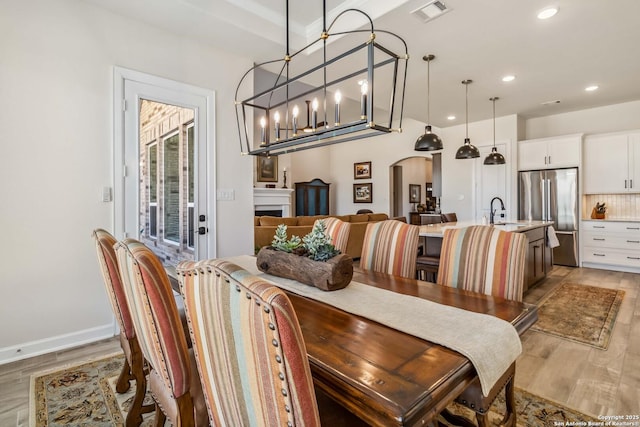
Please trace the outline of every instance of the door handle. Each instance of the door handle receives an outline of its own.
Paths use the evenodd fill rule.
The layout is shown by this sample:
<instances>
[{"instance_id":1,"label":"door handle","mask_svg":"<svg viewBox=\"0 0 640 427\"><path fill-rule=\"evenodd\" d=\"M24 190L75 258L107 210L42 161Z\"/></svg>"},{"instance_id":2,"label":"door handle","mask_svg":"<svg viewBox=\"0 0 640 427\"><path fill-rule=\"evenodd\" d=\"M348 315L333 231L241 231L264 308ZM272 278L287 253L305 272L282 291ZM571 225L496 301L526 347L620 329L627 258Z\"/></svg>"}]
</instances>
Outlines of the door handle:
<instances>
[{"instance_id":1,"label":"door handle","mask_svg":"<svg viewBox=\"0 0 640 427\"><path fill-rule=\"evenodd\" d=\"M545 221L547 220L547 192L546 179L542 178L541 181L542 189L542 220ZM544 156L545 160L545 164L547 156Z\"/></svg>"},{"instance_id":2,"label":"door handle","mask_svg":"<svg viewBox=\"0 0 640 427\"><path fill-rule=\"evenodd\" d=\"M201 226L200 228L199 226L195 234L202 235L206 234L208 231L209 230L205 227Z\"/></svg>"},{"instance_id":3,"label":"door handle","mask_svg":"<svg viewBox=\"0 0 640 427\"><path fill-rule=\"evenodd\" d=\"M636 240L627 240L628 243L640 243L640 241Z\"/></svg>"},{"instance_id":4,"label":"door handle","mask_svg":"<svg viewBox=\"0 0 640 427\"><path fill-rule=\"evenodd\" d=\"M605 241L605 239L603 238L593 238L593 240L598 241Z\"/></svg>"}]
</instances>

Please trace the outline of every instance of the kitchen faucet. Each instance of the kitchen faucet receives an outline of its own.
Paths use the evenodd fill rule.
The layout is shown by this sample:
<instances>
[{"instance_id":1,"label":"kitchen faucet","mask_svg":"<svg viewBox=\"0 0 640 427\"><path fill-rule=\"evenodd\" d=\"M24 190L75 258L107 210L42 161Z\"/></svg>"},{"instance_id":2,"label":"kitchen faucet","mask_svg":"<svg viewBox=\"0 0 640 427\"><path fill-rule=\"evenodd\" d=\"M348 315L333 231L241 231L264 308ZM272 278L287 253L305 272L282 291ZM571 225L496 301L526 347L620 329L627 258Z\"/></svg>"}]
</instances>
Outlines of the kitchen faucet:
<instances>
[{"instance_id":1,"label":"kitchen faucet","mask_svg":"<svg viewBox=\"0 0 640 427\"><path fill-rule=\"evenodd\" d=\"M490 205L490 224L494 224L495 211L493 208L494 201L497 200L500 202L500 209L504 211L505 209L504 203L500 197L495 197L491 200Z\"/></svg>"}]
</instances>

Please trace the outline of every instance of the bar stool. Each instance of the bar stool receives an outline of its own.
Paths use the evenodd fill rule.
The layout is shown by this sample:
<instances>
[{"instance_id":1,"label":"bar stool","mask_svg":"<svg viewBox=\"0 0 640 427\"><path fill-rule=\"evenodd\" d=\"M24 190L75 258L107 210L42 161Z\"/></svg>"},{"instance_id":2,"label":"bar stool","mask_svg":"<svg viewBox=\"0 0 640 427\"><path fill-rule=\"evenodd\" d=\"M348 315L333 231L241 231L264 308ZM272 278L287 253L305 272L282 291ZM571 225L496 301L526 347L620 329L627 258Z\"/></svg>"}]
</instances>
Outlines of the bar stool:
<instances>
[{"instance_id":1,"label":"bar stool","mask_svg":"<svg viewBox=\"0 0 640 427\"><path fill-rule=\"evenodd\" d=\"M443 223L450 222L457 222L457 217L456 213L443 213L445 214L441 214L441 219Z\"/></svg>"},{"instance_id":2,"label":"bar stool","mask_svg":"<svg viewBox=\"0 0 640 427\"><path fill-rule=\"evenodd\" d=\"M435 283L437 279L437 275L440 263L441 247L441 239L437 239L436 242L434 238L428 237L421 237L422 241L422 247L423 251L418 256L416 260L416 277L417 279Z\"/></svg>"},{"instance_id":3,"label":"bar stool","mask_svg":"<svg viewBox=\"0 0 640 427\"><path fill-rule=\"evenodd\" d=\"M437 279L437 275L440 261L440 257L428 256L418 256L416 260L416 278L420 280L431 282L435 283Z\"/></svg>"}]
</instances>

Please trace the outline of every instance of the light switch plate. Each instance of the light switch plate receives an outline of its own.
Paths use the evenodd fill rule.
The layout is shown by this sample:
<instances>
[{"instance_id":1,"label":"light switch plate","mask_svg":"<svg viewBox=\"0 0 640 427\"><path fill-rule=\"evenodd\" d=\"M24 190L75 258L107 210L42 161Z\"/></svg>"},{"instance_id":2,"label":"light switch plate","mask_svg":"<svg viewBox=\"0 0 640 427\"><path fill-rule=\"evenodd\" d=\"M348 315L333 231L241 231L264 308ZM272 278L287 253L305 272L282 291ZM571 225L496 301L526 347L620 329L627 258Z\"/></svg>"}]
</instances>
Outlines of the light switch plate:
<instances>
[{"instance_id":1,"label":"light switch plate","mask_svg":"<svg viewBox=\"0 0 640 427\"><path fill-rule=\"evenodd\" d=\"M217 200L222 201L231 201L235 200L235 191L232 189L221 189L217 190Z\"/></svg>"},{"instance_id":2,"label":"light switch plate","mask_svg":"<svg viewBox=\"0 0 640 427\"><path fill-rule=\"evenodd\" d=\"M104 202L111 202L112 200L112 196L111 187L104 187L102 188L101 197L101 201Z\"/></svg>"}]
</instances>

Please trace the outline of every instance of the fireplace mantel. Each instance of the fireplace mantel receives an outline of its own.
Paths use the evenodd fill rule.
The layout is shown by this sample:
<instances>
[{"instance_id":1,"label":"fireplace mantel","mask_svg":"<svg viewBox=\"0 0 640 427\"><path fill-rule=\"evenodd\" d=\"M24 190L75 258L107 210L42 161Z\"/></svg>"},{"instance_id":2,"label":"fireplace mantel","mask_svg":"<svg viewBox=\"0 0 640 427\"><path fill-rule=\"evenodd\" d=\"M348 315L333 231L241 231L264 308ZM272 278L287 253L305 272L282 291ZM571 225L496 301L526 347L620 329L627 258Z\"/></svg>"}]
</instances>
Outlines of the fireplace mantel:
<instances>
[{"instance_id":1,"label":"fireplace mantel","mask_svg":"<svg viewBox=\"0 0 640 427\"><path fill-rule=\"evenodd\" d=\"M254 211L265 210L282 210L282 217L290 217L292 210L292 199L293 189L283 188L254 188Z\"/></svg>"}]
</instances>

